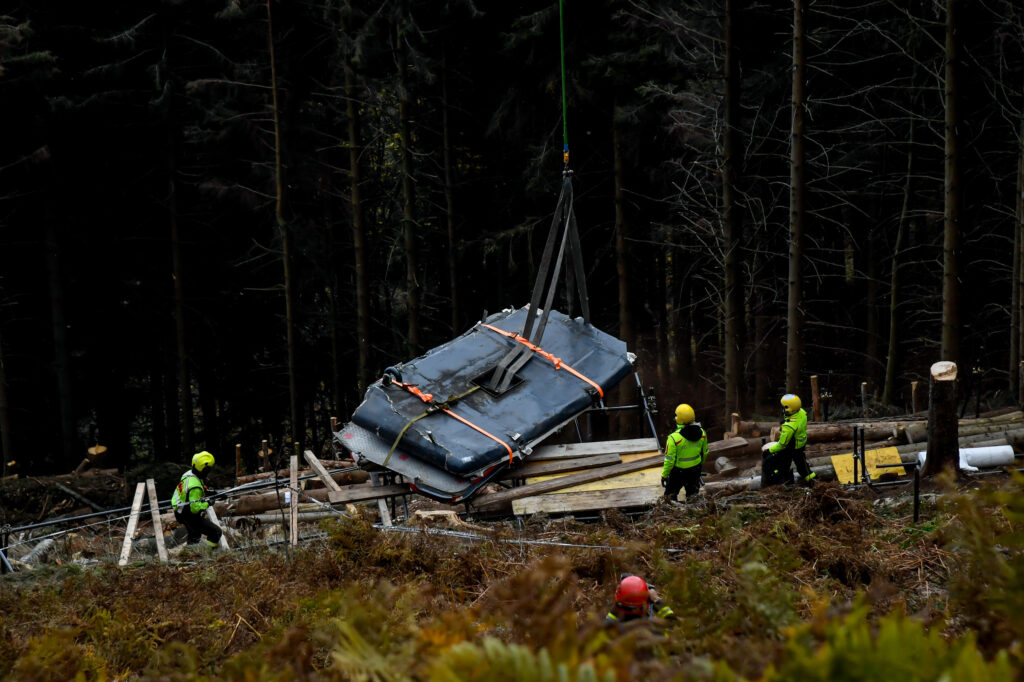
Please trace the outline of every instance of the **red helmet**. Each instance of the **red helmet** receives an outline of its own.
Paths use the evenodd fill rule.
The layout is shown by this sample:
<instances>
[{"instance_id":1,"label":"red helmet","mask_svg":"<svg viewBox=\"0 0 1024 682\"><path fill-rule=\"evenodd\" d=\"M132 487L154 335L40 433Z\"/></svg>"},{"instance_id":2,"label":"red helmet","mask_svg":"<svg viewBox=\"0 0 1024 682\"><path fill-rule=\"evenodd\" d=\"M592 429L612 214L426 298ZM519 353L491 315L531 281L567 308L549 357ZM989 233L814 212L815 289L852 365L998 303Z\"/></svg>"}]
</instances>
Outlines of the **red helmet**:
<instances>
[{"instance_id":1,"label":"red helmet","mask_svg":"<svg viewBox=\"0 0 1024 682\"><path fill-rule=\"evenodd\" d=\"M617 588L615 595L616 606L625 613L640 614L646 609L649 601L649 590L645 581L637 576L628 576L623 578Z\"/></svg>"}]
</instances>

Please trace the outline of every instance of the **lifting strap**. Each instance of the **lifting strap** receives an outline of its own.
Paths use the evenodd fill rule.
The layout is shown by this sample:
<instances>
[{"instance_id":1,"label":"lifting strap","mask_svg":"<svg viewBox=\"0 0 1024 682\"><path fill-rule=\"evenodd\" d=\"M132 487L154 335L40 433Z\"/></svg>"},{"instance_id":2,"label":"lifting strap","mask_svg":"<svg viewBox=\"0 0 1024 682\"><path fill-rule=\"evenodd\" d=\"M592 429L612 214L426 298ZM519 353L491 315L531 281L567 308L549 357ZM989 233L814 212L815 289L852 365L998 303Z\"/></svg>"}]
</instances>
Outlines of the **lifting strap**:
<instances>
[{"instance_id":1,"label":"lifting strap","mask_svg":"<svg viewBox=\"0 0 1024 682\"><path fill-rule=\"evenodd\" d=\"M584 324L589 324L590 312L581 247L573 206L573 192L571 173L567 172L564 176L562 186L537 274L530 303L520 336L534 344L540 344L545 330L558 286L558 279L567 250L571 253L572 270L567 269L568 315L572 315L572 290L576 289L579 295ZM489 384L490 390L501 393L508 389L515 375L532 356L525 348L517 346L509 351L497 364ZM560 232L561 239L556 256L554 246Z\"/></svg>"},{"instance_id":2,"label":"lifting strap","mask_svg":"<svg viewBox=\"0 0 1024 682\"><path fill-rule=\"evenodd\" d=\"M449 409L456 402L478 390L479 386L475 386L460 395L449 397L445 402L435 403L433 395L422 391L415 385L404 383L393 379L390 383L399 386L428 404L427 410L421 414L409 420L400 431L389 451L382 465L386 467L391 456L408 429L415 422L435 412L443 412L503 446L508 453L510 465L513 460L513 452L509 445L495 436L461 416L456 414Z\"/></svg>"},{"instance_id":3,"label":"lifting strap","mask_svg":"<svg viewBox=\"0 0 1024 682\"><path fill-rule=\"evenodd\" d=\"M579 372L567 364L563 363L561 359L546 351L517 334L500 329L485 323L480 323L483 327L510 338L518 342L530 350L550 361L554 366L556 370L562 369L566 371L592 386L597 391L599 396L603 399L604 395L603 390L599 384Z\"/></svg>"}]
</instances>

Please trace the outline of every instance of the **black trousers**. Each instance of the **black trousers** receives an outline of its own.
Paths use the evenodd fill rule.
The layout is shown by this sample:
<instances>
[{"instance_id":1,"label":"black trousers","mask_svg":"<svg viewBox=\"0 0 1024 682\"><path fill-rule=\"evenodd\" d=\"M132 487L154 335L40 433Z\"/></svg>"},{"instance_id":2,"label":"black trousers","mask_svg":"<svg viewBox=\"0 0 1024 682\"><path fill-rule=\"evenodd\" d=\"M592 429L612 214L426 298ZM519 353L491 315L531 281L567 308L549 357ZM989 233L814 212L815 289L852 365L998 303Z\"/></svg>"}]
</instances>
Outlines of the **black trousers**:
<instances>
[{"instance_id":1,"label":"black trousers","mask_svg":"<svg viewBox=\"0 0 1024 682\"><path fill-rule=\"evenodd\" d=\"M787 448L775 453L765 453L762 460L762 488L780 484L793 484L793 479L791 465L795 465L801 481L806 482L811 472L805 454L805 448Z\"/></svg>"},{"instance_id":2,"label":"black trousers","mask_svg":"<svg viewBox=\"0 0 1024 682\"><path fill-rule=\"evenodd\" d=\"M700 475L702 468L701 464L686 468L681 468L677 467L672 469L669 475L664 495L671 500L676 500L680 490L685 488L687 498L694 496L698 493L700 486Z\"/></svg>"},{"instance_id":3,"label":"black trousers","mask_svg":"<svg viewBox=\"0 0 1024 682\"><path fill-rule=\"evenodd\" d=\"M221 529L208 518L205 513L195 514L186 508L182 513L175 509L174 513L176 520L186 528L187 532L187 544L198 544L203 534L212 543L218 543L221 537L222 533Z\"/></svg>"}]
</instances>

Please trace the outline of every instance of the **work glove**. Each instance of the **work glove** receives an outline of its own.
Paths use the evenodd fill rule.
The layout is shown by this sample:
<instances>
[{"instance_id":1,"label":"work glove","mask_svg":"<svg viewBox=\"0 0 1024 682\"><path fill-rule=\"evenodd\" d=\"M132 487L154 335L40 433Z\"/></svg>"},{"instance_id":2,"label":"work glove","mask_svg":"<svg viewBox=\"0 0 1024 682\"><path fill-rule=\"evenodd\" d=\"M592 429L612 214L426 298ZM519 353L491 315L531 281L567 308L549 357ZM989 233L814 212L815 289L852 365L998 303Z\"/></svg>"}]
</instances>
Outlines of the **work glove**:
<instances>
[{"instance_id":1,"label":"work glove","mask_svg":"<svg viewBox=\"0 0 1024 682\"><path fill-rule=\"evenodd\" d=\"M201 501L194 503L194 508L201 512L206 510L209 506L209 502L205 501Z\"/></svg>"},{"instance_id":2,"label":"work glove","mask_svg":"<svg viewBox=\"0 0 1024 682\"><path fill-rule=\"evenodd\" d=\"M761 449L763 453L767 453L770 449L770 448L776 444L776 442L772 441L774 442L769 442L764 444Z\"/></svg>"},{"instance_id":3,"label":"work glove","mask_svg":"<svg viewBox=\"0 0 1024 682\"><path fill-rule=\"evenodd\" d=\"M668 479L663 477L660 479L661 487L666 488L667 488L667 485Z\"/></svg>"}]
</instances>

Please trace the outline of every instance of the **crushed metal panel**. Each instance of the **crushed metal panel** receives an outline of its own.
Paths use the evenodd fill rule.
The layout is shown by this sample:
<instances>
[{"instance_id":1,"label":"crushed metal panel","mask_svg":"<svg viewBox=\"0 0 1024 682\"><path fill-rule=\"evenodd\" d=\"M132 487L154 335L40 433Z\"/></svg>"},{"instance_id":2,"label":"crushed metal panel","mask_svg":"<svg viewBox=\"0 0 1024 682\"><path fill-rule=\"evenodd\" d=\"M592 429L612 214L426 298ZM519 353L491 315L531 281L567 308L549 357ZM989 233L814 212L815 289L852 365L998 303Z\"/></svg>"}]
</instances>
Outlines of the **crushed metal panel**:
<instances>
[{"instance_id":1,"label":"crushed metal panel","mask_svg":"<svg viewBox=\"0 0 1024 682\"><path fill-rule=\"evenodd\" d=\"M459 501L467 498L506 467L530 454L534 446L592 406L601 397L591 381L606 393L633 369L625 343L581 321L552 310L543 337L536 345L544 354L529 350L529 361L518 371L510 389L497 393L486 388L487 380L500 360L521 343L484 325L515 334L523 327L527 309L498 312L459 336L416 359L387 369L387 378L371 385L349 423L334 437L363 464L382 465L408 479L414 490L444 501ZM432 397L427 402L418 393Z\"/></svg>"}]
</instances>

